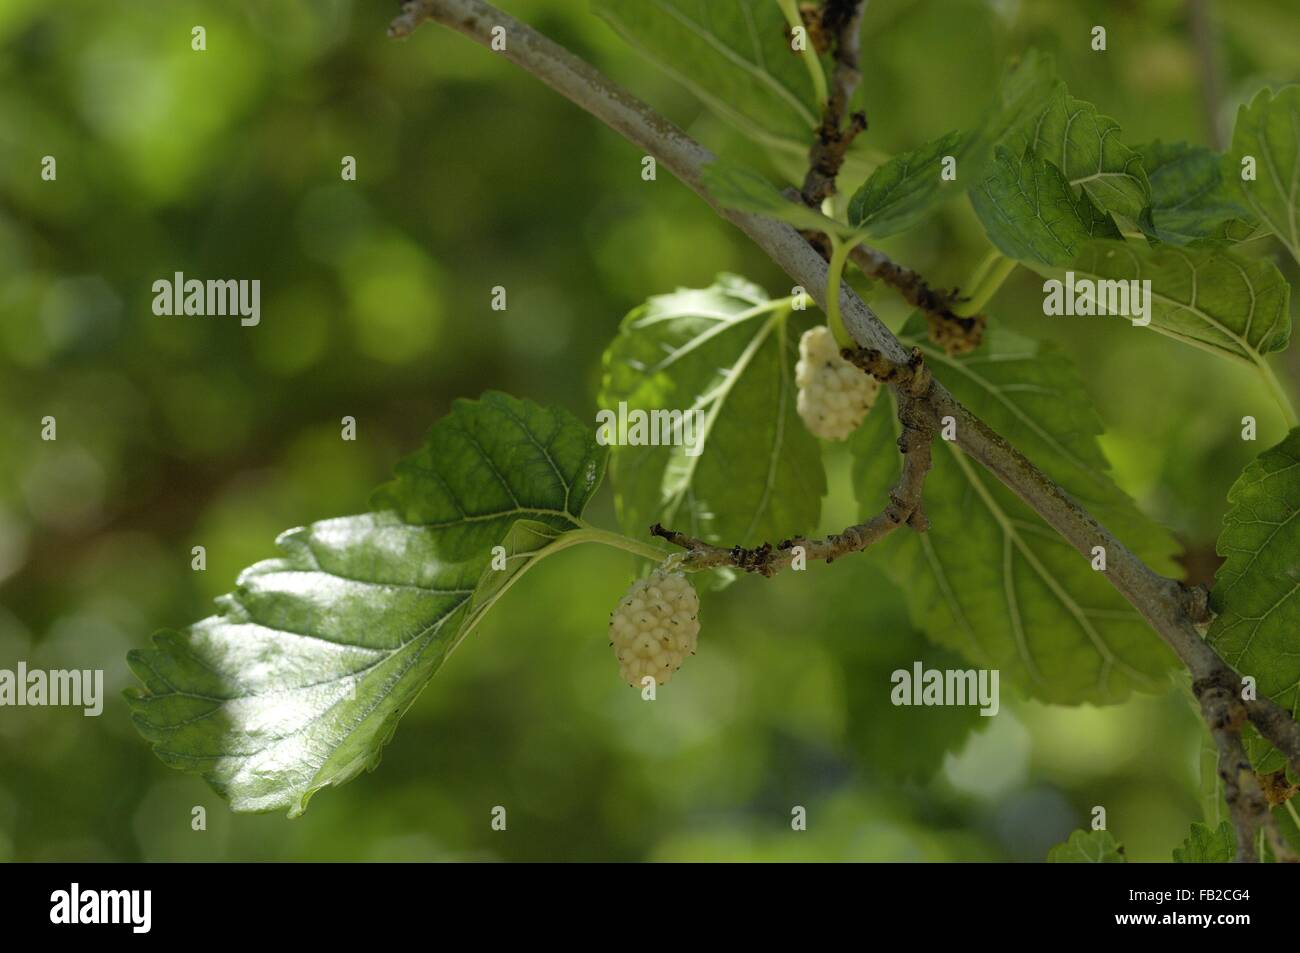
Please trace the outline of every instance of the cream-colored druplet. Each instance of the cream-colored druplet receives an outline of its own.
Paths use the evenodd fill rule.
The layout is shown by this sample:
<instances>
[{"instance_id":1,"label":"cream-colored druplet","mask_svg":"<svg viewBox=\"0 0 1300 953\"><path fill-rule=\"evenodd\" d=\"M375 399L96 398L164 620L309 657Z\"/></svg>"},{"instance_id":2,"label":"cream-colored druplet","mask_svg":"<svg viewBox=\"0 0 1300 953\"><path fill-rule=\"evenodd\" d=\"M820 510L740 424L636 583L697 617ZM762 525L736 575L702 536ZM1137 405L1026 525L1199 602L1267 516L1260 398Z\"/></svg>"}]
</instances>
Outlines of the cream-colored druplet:
<instances>
[{"instance_id":1,"label":"cream-colored druplet","mask_svg":"<svg viewBox=\"0 0 1300 953\"><path fill-rule=\"evenodd\" d=\"M879 382L844 359L830 329L823 324L805 332L801 338L795 377L798 388L797 409L806 426L814 435L830 440L845 440L860 424L872 406L879 389Z\"/></svg>"},{"instance_id":2,"label":"cream-colored druplet","mask_svg":"<svg viewBox=\"0 0 1300 953\"><path fill-rule=\"evenodd\" d=\"M621 678L637 688L646 675L653 676L659 685L668 683L687 655L695 653L699 628L699 598L683 572L667 573L658 568L648 577L634 582L611 615L609 637L619 664Z\"/></svg>"}]
</instances>

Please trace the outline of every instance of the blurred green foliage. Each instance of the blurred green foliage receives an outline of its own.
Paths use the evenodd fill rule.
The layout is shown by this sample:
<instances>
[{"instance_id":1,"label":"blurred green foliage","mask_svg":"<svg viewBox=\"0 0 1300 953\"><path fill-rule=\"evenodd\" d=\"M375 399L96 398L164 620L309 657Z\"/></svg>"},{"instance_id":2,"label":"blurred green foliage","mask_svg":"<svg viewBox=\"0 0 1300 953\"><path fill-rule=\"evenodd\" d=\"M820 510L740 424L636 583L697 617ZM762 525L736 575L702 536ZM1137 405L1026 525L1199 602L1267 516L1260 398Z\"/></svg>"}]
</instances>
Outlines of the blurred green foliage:
<instances>
[{"instance_id":1,"label":"blurred green foliage","mask_svg":"<svg viewBox=\"0 0 1300 953\"><path fill-rule=\"evenodd\" d=\"M648 296L733 271L784 294L789 280L668 175L644 183L637 151L507 62L435 26L398 45L383 35L394 4L300 0L165 3L5 0L0 22L0 666L104 668L110 699L99 720L69 709L0 709L0 859L704 859L1039 860L1102 804L1129 860L1166 860L1202 812L1201 728L1178 688L1111 708L1052 708L1007 698L997 719L888 704L889 671L948 658L911 630L899 592L865 561L811 568L806 579L745 580L704 600L701 652L652 705L619 683L604 635L607 615L635 567L603 553L575 549L529 573L454 657L403 721L379 771L318 797L303 819L234 815L201 781L166 770L132 729L119 692L130 683L124 656L157 629L197 620L284 527L364 510L369 492L455 397L494 388L591 414L603 350L624 314ZM1072 92L1119 121L1129 142L1209 142L1195 54L1181 0L871 0L865 22L863 99L871 148L887 155L971 124L988 101L1006 56L1034 45L1053 54ZM1104 441L1120 484L1182 541L1191 579L1208 581L1228 485L1284 428L1269 397L1245 371L1154 335L1041 316L1040 280L1019 271L993 302L992 320L1071 350L1108 431ZM750 146L634 53L579 2L503 0L502 6L587 56L725 156L757 162ZM1225 71L1224 123L1260 85L1299 81L1300 7L1289 0L1232 0L1215 8ZM153 316L150 284L173 273L263 280L263 322ZM882 247L944 287L963 282L986 248L965 202ZM853 521L847 458L833 455L826 527ZM1259 443L1242 443L1236 422L1247 413L1260 419ZM897 327L906 311L879 291L870 300ZM614 525L608 489L591 508L595 522ZM1108 52L1090 51L1092 25L1108 27ZM508 287L509 311L489 310L492 286ZM340 181L341 156L357 157L358 181ZM207 572L190 571L190 547L207 547ZM341 416L357 417L358 440L338 439ZM488 826L496 804L510 809L507 833ZM58 441L40 441L42 416L58 418ZM790 831L792 806L808 808L808 831ZM193 25L207 27L207 52L190 51ZM38 175L45 154L58 158L57 182ZM1300 375L1294 346L1280 369L1290 383ZM207 831L190 830L194 805L207 808Z\"/></svg>"}]
</instances>

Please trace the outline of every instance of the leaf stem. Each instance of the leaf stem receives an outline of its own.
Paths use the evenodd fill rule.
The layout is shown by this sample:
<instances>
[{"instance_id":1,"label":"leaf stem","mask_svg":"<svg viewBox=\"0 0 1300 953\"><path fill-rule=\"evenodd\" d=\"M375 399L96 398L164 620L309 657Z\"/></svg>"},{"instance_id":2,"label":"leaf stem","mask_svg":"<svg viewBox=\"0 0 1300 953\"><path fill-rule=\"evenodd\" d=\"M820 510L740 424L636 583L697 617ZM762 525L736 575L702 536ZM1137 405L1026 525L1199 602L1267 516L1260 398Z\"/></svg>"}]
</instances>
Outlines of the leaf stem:
<instances>
[{"instance_id":1,"label":"leaf stem","mask_svg":"<svg viewBox=\"0 0 1300 953\"><path fill-rule=\"evenodd\" d=\"M797 28L804 31L804 46L800 52L813 85L817 102L824 105L828 99L828 90L826 77L820 60L815 49L811 44L805 25L794 0L776 0L792 31Z\"/></svg>"},{"instance_id":2,"label":"leaf stem","mask_svg":"<svg viewBox=\"0 0 1300 953\"><path fill-rule=\"evenodd\" d=\"M620 549L633 554L660 563L670 555L667 551L656 546L629 537L588 524L584 524L583 528L566 533L565 538L569 546L587 542L598 543Z\"/></svg>"},{"instance_id":3,"label":"leaf stem","mask_svg":"<svg viewBox=\"0 0 1300 953\"><path fill-rule=\"evenodd\" d=\"M1288 429L1293 429L1300 426L1300 418L1290 398L1270 364L1261 356L1257 365L1260 374L1278 405L1286 422Z\"/></svg>"},{"instance_id":4,"label":"leaf stem","mask_svg":"<svg viewBox=\"0 0 1300 953\"><path fill-rule=\"evenodd\" d=\"M966 286L972 288L979 286L984 280L993 266L1002 257L1001 253L997 248L990 246L988 251L968 279Z\"/></svg>"},{"instance_id":5,"label":"leaf stem","mask_svg":"<svg viewBox=\"0 0 1300 953\"><path fill-rule=\"evenodd\" d=\"M980 313L1018 264L1014 259L1009 258L994 250L985 259L977 269L972 280L972 288L968 300L956 302L951 309L954 314L961 317L969 317Z\"/></svg>"},{"instance_id":6,"label":"leaf stem","mask_svg":"<svg viewBox=\"0 0 1300 953\"><path fill-rule=\"evenodd\" d=\"M496 603L530 570L546 558L568 548L588 542L600 543L624 550L659 563L668 558L671 554L656 547L616 533L598 528L580 519L581 526L577 529L565 531L553 541L530 554L524 566L518 571L510 575L499 588L494 589L483 602L472 604L469 617L448 649L448 656L462 643Z\"/></svg>"},{"instance_id":7,"label":"leaf stem","mask_svg":"<svg viewBox=\"0 0 1300 953\"><path fill-rule=\"evenodd\" d=\"M829 326L838 344L842 347L855 347L855 343L843 323L839 305L842 277L849 255L859 242L840 238L832 233L827 233L832 249L827 280L826 312Z\"/></svg>"}]
</instances>

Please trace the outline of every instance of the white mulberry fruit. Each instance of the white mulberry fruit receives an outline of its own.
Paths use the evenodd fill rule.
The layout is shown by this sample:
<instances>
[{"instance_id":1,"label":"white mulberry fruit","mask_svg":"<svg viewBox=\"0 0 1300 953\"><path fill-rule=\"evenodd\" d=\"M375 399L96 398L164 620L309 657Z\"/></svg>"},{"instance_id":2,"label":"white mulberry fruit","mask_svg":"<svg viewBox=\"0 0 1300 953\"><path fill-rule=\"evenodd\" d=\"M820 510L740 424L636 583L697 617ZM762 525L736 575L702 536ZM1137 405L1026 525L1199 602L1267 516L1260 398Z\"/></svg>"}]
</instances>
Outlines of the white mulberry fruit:
<instances>
[{"instance_id":1,"label":"white mulberry fruit","mask_svg":"<svg viewBox=\"0 0 1300 953\"><path fill-rule=\"evenodd\" d=\"M800 341L800 358L796 365L796 381L798 388L797 411L813 435L829 440L845 440L857 428L873 405L879 389L879 383L842 357L832 331L824 324L805 331Z\"/></svg>"},{"instance_id":2,"label":"white mulberry fruit","mask_svg":"<svg viewBox=\"0 0 1300 953\"><path fill-rule=\"evenodd\" d=\"M648 577L634 582L611 615L609 637L619 664L621 677L635 688L646 675L653 676L660 686L668 683L687 655L695 653L699 628L699 597L683 573L657 569Z\"/></svg>"}]
</instances>

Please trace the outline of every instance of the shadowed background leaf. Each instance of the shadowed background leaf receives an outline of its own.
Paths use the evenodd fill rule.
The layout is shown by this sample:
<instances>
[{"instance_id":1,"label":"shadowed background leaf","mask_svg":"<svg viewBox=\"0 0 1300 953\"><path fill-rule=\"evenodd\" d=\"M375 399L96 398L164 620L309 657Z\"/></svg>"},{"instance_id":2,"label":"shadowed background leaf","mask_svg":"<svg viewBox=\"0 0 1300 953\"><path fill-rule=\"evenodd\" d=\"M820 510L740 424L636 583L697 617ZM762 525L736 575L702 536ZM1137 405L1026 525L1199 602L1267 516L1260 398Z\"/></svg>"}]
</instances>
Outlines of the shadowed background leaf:
<instances>
[{"instance_id":1,"label":"shadowed background leaf","mask_svg":"<svg viewBox=\"0 0 1300 953\"><path fill-rule=\"evenodd\" d=\"M924 505L932 527L924 534L895 534L869 554L907 589L913 621L933 639L979 665L1001 669L1004 680L1030 696L1056 702L1106 704L1124 700L1131 690L1165 691L1172 656L1151 634L1145 621L1090 564L1093 556L1080 554L991 476L965 457L953 443L938 440L933 469L925 484ZM935 375L969 408L1021 450L1158 572L1174 572L1176 544L1166 531L1144 516L1108 475L1108 465L1096 439L1102 429L1081 379L1065 355L1000 329L992 329L980 350L950 358L924 340L924 322L915 317L904 330L904 341L921 347ZM851 441L856 489L863 514L876 511L898 475L896 414L888 401L882 401Z\"/></svg>"}]
</instances>

